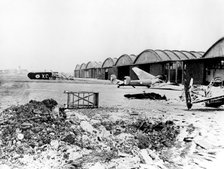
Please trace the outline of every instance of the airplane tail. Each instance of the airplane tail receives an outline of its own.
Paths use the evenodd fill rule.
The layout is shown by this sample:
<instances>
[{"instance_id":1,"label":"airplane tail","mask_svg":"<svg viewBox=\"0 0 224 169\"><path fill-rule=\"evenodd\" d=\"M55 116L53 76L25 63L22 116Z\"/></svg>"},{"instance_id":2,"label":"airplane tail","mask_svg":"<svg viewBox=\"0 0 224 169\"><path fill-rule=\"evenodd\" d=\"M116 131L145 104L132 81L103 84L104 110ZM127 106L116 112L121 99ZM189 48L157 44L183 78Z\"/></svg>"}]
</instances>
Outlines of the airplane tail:
<instances>
[{"instance_id":1,"label":"airplane tail","mask_svg":"<svg viewBox=\"0 0 224 169\"><path fill-rule=\"evenodd\" d=\"M138 77L140 81L141 80L148 79L153 79L157 78L157 77L151 74L136 67L133 67L132 69Z\"/></svg>"}]
</instances>

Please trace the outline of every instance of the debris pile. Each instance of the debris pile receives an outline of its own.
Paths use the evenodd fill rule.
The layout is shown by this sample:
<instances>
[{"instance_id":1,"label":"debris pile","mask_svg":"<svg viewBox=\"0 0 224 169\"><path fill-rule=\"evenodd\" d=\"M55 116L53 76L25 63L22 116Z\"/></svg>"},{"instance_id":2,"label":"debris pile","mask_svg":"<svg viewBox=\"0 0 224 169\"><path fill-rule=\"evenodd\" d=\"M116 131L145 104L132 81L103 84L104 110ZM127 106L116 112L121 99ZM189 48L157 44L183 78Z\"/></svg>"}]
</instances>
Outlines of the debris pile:
<instances>
[{"instance_id":1,"label":"debris pile","mask_svg":"<svg viewBox=\"0 0 224 169\"><path fill-rule=\"evenodd\" d=\"M183 157L186 159L187 155L196 152L195 148L197 145L209 147L201 141L194 141L192 134L195 129L193 126L188 126L187 134L181 135L180 131L180 126L175 125L174 121L152 121L146 118L126 119L119 119L112 121L109 117L104 117L99 114L94 115L90 118L82 113L75 111L69 111L61 112L56 108L57 102L52 99L48 99L41 102L32 100L27 104L6 109L0 116L0 141L1 148L0 153L0 168L7 165L9 169L26 169L31 168L38 169L42 168L63 169L74 169L78 168L89 169L103 169L122 168L126 169L137 168L141 169L154 168L160 168L164 169L169 168L177 168L182 161L176 157Z\"/></svg>"},{"instance_id":2,"label":"debris pile","mask_svg":"<svg viewBox=\"0 0 224 169\"><path fill-rule=\"evenodd\" d=\"M176 140L176 138L179 133L179 126L175 126L174 122L173 121L159 122L152 123L146 119L139 119L136 124L134 124L137 129L137 133L139 131L141 131L138 136L139 140L140 138L139 144L139 148L146 148L150 147L150 149L158 151L163 149L165 147L172 147L174 144ZM143 146L144 143L146 143L146 146Z\"/></svg>"},{"instance_id":3,"label":"debris pile","mask_svg":"<svg viewBox=\"0 0 224 169\"><path fill-rule=\"evenodd\" d=\"M143 92L145 93L131 94L125 94L124 97L131 99L144 99L159 100L167 100L166 96L164 96L166 95L162 96L159 94L153 92L151 93L147 93Z\"/></svg>"},{"instance_id":4,"label":"debris pile","mask_svg":"<svg viewBox=\"0 0 224 169\"><path fill-rule=\"evenodd\" d=\"M1 113L0 123L1 129L0 135L1 141L1 146L4 146L3 151L14 151L20 154L25 152L25 149L31 147L33 148L42 146L46 144L49 144L52 139L56 139L60 138L62 132L64 132L64 129L69 129L70 125L66 123L65 119L59 116L59 112L55 110L53 111L54 107L58 104L55 100L51 99L46 99L41 102L32 100L27 104L20 106L12 107L7 109ZM19 146L22 145L22 147Z\"/></svg>"}]
</instances>

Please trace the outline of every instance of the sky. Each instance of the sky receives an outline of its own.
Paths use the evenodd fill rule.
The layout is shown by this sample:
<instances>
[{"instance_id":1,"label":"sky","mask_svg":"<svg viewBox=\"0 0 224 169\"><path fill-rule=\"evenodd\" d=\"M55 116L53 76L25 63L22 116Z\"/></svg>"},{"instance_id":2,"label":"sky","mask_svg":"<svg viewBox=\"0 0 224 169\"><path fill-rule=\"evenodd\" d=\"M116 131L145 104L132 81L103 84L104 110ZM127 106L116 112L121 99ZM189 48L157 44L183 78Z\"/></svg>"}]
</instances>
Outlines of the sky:
<instances>
[{"instance_id":1,"label":"sky","mask_svg":"<svg viewBox=\"0 0 224 169\"><path fill-rule=\"evenodd\" d=\"M90 61L102 62L109 57L118 58L124 54L133 54L137 55L147 49L202 51L204 52L218 40L224 36L224 0L0 0L0 69L26 69L30 71L48 71L73 72L77 64L87 63Z\"/></svg>"}]
</instances>

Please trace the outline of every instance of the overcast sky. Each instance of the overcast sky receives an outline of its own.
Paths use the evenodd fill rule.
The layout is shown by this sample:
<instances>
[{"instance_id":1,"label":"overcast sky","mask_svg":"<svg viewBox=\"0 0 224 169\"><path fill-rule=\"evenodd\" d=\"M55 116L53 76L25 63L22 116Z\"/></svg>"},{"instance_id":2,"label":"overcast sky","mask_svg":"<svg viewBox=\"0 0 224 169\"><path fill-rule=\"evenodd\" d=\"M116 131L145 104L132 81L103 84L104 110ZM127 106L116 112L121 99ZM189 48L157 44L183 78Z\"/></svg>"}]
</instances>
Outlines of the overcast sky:
<instances>
[{"instance_id":1,"label":"overcast sky","mask_svg":"<svg viewBox=\"0 0 224 169\"><path fill-rule=\"evenodd\" d=\"M103 61L109 57L119 57L123 54L133 54L137 55L146 49L161 49L199 51L205 51L214 43L219 39L224 36L224 0L0 0L0 69L16 68L20 67L32 71L39 71L50 70L68 72L72 72L77 64L86 63L89 61Z\"/></svg>"}]
</instances>

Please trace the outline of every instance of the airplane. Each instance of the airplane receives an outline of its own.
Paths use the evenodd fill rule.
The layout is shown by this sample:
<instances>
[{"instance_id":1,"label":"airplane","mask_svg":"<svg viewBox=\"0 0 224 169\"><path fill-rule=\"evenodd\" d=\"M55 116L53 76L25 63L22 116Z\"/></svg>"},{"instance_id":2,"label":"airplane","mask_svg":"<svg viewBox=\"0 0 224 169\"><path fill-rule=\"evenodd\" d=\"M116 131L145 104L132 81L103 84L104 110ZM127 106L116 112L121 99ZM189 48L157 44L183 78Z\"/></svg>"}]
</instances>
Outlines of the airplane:
<instances>
[{"instance_id":1,"label":"airplane","mask_svg":"<svg viewBox=\"0 0 224 169\"><path fill-rule=\"evenodd\" d=\"M219 77L217 77L213 79L206 88L194 88L193 83L193 78L190 79L189 85L184 85L184 86L186 101L187 108L190 109L193 105L194 104L204 102L206 107L210 107L217 108L223 105L224 105L224 81Z\"/></svg>"},{"instance_id":2,"label":"airplane","mask_svg":"<svg viewBox=\"0 0 224 169\"><path fill-rule=\"evenodd\" d=\"M165 85L175 85L172 83L167 83L162 79L164 79L161 75L155 76L138 68L139 67L133 67L132 69L135 73L138 76L139 80L131 80L129 76L125 76L123 81L116 78L116 75L111 75L111 82L118 85L117 87L119 88L121 86L133 86L131 87L135 88L135 86L145 86L149 88L154 88L155 90L157 86L159 89L163 89L161 88L164 87L164 89L173 89L171 88L165 88ZM176 90L175 88L174 90Z\"/></svg>"}]
</instances>

